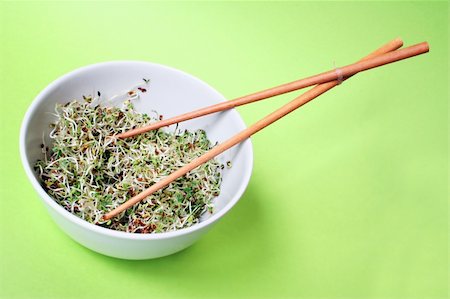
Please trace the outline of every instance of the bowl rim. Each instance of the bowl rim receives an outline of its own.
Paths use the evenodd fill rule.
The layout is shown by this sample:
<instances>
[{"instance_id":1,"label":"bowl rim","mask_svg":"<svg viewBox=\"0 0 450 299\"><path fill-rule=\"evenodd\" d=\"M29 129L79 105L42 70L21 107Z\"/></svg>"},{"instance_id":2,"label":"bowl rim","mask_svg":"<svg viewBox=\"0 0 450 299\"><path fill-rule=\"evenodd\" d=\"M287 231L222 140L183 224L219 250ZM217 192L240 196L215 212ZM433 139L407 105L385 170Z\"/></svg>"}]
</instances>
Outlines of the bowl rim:
<instances>
[{"instance_id":1,"label":"bowl rim","mask_svg":"<svg viewBox=\"0 0 450 299\"><path fill-rule=\"evenodd\" d=\"M27 135L26 128L28 128L31 117L35 111L44 100L48 94L59 86L63 82L78 74L94 68L104 67L114 65L141 64L145 64L153 67L165 69L186 76L214 92L220 96L223 100L214 100L218 103L227 99L214 88L205 82L190 74L172 67L152 62L135 60L115 60L96 63L81 67L64 74L56 79L44 88L33 100L26 112L21 123L19 143L19 147L22 164L28 178L36 192L40 195L41 200L56 212L71 222L93 232L104 235L121 239L142 240L150 240L167 239L190 234L200 230L209 226L224 216L240 199L248 186L253 169L253 147L250 137L241 144L248 144L248 158L244 167L245 171L242 180L243 184L236 191L229 202L219 211L213 214L207 219L203 221L186 228L178 229L174 231L150 234L141 234L118 231L96 225L88 222L72 214L61 206L44 190L35 176L27 157L26 144L25 140ZM244 130L246 126L239 112L235 109L230 109L235 113L240 124Z\"/></svg>"}]
</instances>

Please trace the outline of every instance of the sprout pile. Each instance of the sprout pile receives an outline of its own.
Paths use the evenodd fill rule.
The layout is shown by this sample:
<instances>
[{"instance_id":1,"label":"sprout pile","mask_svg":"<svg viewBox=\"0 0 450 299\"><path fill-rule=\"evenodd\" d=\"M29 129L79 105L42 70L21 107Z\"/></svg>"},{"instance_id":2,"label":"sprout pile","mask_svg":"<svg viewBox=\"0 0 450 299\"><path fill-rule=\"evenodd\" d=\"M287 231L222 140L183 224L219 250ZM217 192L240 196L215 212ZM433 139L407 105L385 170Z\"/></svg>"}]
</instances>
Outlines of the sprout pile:
<instances>
[{"instance_id":1,"label":"sprout pile","mask_svg":"<svg viewBox=\"0 0 450 299\"><path fill-rule=\"evenodd\" d=\"M130 100L125 101L123 108L94 106L89 97L85 102L73 101L63 105L57 104L55 109L57 121L51 125L52 129L50 136L52 143L50 148L42 144L43 158L36 163L35 167L43 187L56 202L68 211L91 223L115 230L136 233L154 233L165 232L188 227L199 222L200 216L206 212L212 213L213 208L212 199L219 195L223 165L214 159L202 165L153 194L138 204L107 221L102 220L103 215L207 151L213 147L204 130L198 130L194 132L177 130L170 132L161 129L144 133L128 139L115 139L110 136L153 122L162 116L151 117L146 114L140 114L133 110L133 106Z\"/></svg>"}]
</instances>

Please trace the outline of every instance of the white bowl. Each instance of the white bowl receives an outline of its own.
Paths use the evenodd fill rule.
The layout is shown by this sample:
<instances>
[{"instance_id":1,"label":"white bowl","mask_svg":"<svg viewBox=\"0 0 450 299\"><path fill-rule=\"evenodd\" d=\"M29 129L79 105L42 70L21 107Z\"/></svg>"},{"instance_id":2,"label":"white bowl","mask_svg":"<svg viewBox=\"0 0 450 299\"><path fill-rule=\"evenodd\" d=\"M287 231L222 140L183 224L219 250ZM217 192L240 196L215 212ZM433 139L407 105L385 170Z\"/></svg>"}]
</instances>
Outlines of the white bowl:
<instances>
[{"instance_id":1,"label":"white bowl","mask_svg":"<svg viewBox=\"0 0 450 299\"><path fill-rule=\"evenodd\" d=\"M210 217L202 217L201 222L190 227L170 232L151 234L138 234L115 231L91 224L68 212L54 201L41 186L33 169L34 163L42 157L40 146L44 134L47 144L51 144L48 138L49 125L54 119L53 115L55 103L64 103L100 91L103 97L109 97L131 87L145 78L151 79L148 92L142 94L140 99L134 101L137 112L148 113L155 109L166 118L226 100L221 94L202 81L190 75L175 69L153 63L133 61L118 61L96 64L81 68L66 74L49 85L35 98L25 115L20 132L20 149L21 159L29 180L39 195L53 219L69 236L86 247L103 254L123 259L146 259L160 257L177 252L191 245L210 229L214 223L226 214L238 201L247 187L251 175L253 163L252 143L248 140L218 156L220 162L232 161L232 167L224 171L220 197L215 198L215 211ZM180 123L180 129L205 129L211 142L222 142L245 128L245 124L235 109Z\"/></svg>"}]
</instances>

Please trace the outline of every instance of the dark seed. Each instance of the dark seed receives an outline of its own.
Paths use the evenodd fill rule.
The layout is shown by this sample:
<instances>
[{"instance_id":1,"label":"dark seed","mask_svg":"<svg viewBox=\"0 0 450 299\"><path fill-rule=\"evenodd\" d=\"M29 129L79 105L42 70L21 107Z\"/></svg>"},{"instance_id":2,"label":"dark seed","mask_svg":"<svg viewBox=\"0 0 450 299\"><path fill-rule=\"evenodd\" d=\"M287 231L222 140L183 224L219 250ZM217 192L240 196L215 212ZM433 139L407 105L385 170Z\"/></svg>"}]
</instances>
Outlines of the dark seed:
<instances>
[{"instance_id":1,"label":"dark seed","mask_svg":"<svg viewBox=\"0 0 450 299\"><path fill-rule=\"evenodd\" d=\"M105 159L108 160L110 158L111 154L111 152L107 150L104 152Z\"/></svg>"}]
</instances>

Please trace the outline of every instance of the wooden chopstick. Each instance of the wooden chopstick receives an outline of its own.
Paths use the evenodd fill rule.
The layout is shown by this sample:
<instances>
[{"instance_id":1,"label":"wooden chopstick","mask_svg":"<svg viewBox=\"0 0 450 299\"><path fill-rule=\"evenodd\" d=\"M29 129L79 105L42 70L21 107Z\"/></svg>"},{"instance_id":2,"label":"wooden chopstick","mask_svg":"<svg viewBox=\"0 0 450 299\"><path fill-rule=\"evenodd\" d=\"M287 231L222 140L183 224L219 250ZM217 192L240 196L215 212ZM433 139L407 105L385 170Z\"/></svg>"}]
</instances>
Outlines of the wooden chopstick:
<instances>
[{"instance_id":1,"label":"wooden chopstick","mask_svg":"<svg viewBox=\"0 0 450 299\"><path fill-rule=\"evenodd\" d=\"M340 83L336 80L325 84L321 84L311 89L249 127L207 152L203 155L195 159L191 162L180 168L168 176L132 198L103 216L104 221L110 219L141 201L156 191L168 185L173 181L237 144L245 140L257 132L322 94ZM428 52L430 48L426 42L390 53L395 55L382 54L373 58L368 58L362 62L365 64L363 69L368 69ZM393 48L385 48L389 43L368 56L370 57L379 53L385 53Z\"/></svg>"},{"instance_id":2,"label":"wooden chopstick","mask_svg":"<svg viewBox=\"0 0 450 299\"><path fill-rule=\"evenodd\" d=\"M116 138L127 138L152 130L202 116L230 109L239 106L247 104L272 97L293 91L310 86L327 82L339 79L339 76L348 77L360 71L366 70L373 67L399 60L392 57L393 61L388 62L380 61L376 64L372 66L365 64L360 64L356 63L345 67L339 68L340 73L333 70L310 77L281 85L245 96L206 107L190 112L151 124L147 126L136 128L120 134L115 135ZM387 52L375 52L364 58L367 59L371 59ZM402 40L398 38L390 42L389 44L394 45L403 44Z\"/></svg>"}]
</instances>

